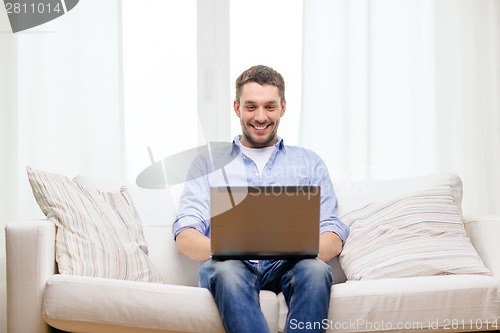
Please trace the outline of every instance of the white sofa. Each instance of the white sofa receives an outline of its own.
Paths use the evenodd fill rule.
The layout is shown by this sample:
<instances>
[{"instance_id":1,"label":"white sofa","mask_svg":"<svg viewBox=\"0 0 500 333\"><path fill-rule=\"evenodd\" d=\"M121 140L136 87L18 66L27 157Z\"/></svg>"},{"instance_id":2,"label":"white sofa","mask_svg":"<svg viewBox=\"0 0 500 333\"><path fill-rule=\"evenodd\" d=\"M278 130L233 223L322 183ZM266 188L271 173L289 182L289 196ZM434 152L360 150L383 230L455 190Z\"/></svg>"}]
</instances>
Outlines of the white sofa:
<instances>
[{"instance_id":1,"label":"white sofa","mask_svg":"<svg viewBox=\"0 0 500 333\"><path fill-rule=\"evenodd\" d=\"M224 333L220 316L211 295L207 290L197 287L197 264L176 253L170 230L175 212L175 201L169 191L140 189L132 186L131 193L142 219L151 257L166 283L158 284L57 274L55 258L55 227L51 220L32 220L11 222L6 227L8 318L8 333L38 333L51 331L52 327L69 332L123 333L146 332L203 332ZM493 276L465 275L453 275L348 281L337 260L331 260L335 278L330 304L329 321L324 323L329 332L393 332L484 331L500 329L500 242L500 217L465 217L464 221L468 236ZM378 183L336 183L340 214L374 201L390 198L408 192L424 189L443 180L444 174ZM261 291L261 305L272 332L282 331L287 311L283 296L267 291ZM97 185L110 188L109 183Z\"/></svg>"}]
</instances>

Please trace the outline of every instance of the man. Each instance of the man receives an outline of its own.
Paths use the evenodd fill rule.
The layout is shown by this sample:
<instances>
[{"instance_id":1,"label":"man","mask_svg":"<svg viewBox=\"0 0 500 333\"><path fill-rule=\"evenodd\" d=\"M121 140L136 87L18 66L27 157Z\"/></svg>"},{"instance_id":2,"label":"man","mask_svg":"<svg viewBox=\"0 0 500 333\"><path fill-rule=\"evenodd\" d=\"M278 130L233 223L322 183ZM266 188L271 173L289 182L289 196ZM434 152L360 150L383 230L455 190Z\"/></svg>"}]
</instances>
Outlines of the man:
<instances>
[{"instance_id":1,"label":"man","mask_svg":"<svg viewBox=\"0 0 500 333\"><path fill-rule=\"evenodd\" d=\"M226 153L234 159L222 170L210 170L210 158L201 158L194 162L191 171L199 176L186 183L180 203L179 213L172 227L178 251L194 260L205 262L200 266L199 279L200 286L208 289L213 294L227 333L263 333L269 330L259 304L259 292L264 289L283 293L289 309L286 332L296 332L307 323L314 323L315 329L306 332L323 332L321 322L327 318L331 286L333 279L330 267L325 262L340 254L350 229L336 218L336 197L325 165L319 157L308 149L286 145L277 134L281 118L285 113L286 107L284 79L277 71L265 66L255 66L241 73L236 82L236 98L233 105L235 113L240 119L242 134L234 139L231 150ZM250 261L230 260L222 261L210 260L210 187L228 184L250 186L283 185L321 185L320 241L318 258L295 261L283 260L270 260Z\"/></svg>"}]
</instances>

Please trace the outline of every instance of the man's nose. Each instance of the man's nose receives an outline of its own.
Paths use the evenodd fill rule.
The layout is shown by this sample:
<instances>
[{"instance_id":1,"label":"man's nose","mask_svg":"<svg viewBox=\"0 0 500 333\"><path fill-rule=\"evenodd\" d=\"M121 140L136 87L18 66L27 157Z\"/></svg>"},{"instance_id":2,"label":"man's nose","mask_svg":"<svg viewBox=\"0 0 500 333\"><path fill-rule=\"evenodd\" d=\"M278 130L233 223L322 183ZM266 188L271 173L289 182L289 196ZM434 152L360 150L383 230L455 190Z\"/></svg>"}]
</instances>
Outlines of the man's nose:
<instances>
[{"instance_id":1,"label":"man's nose","mask_svg":"<svg viewBox=\"0 0 500 333\"><path fill-rule=\"evenodd\" d=\"M262 123L266 122L267 118L267 114L265 109L261 107L258 107L255 113L255 121Z\"/></svg>"}]
</instances>

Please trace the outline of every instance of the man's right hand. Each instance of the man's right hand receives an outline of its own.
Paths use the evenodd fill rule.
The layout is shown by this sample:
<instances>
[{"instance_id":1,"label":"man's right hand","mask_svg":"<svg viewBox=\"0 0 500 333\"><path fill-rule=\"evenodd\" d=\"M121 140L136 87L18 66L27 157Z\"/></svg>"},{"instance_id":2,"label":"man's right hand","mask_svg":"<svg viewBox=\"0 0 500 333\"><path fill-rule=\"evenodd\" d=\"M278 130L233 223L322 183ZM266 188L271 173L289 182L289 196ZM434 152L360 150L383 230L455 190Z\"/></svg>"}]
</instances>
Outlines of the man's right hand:
<instances>
[{"instance_id":1,"label":"man's right hand","mask_svg":"<svg viewBox=\"0 0 500 333\"><path fill-rule=\"evenodd\" d=\"M188 257L193 260L203 262L208 260L211 258L211 254L210 239L206 236L201 233L197 230L193 228L189 228L182 231L177 235L176 240L176 248L178 252Z\"/></svg>"}]
</instances>

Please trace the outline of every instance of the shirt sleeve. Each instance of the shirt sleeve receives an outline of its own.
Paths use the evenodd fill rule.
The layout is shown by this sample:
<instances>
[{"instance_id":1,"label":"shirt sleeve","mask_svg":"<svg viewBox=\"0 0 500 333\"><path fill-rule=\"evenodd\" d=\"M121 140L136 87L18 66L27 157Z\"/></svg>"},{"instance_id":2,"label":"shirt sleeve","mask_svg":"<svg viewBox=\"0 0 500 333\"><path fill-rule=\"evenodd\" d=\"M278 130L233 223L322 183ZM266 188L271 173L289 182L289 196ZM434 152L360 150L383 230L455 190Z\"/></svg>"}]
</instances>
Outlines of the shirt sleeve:
<instances>
[{"instance_id":1,"label":"shirt sleeve","mask_svg":"<svg viewBox=\"0 0 500 333\"><path fill-rule=\"evenodd\" d=\"M317 162L314 169L314 180L321 185L321 197L320 220L320 233L329 232L327 231L333 232L338 235L344 244L348 236L350 231L349 227L340 220L337 215L337 199L333 185L329 175L327 167L321 158L317 155Z\"/></svg>"},{"instance_id":2,"label":"shirt sleeve","mask_svg":"<svg viewBox=\"0 0 500 333\"><path fill-rule=\"evenodd\" d=\"M189 228L194 228L204 235L209 236L210 222L210 188L207 173L207 165L205 160L200 157L194 161L190 168L179 203L179 212L174 221L172 228L174 240L180 232Z\"/></svg>"}]
</instances>

